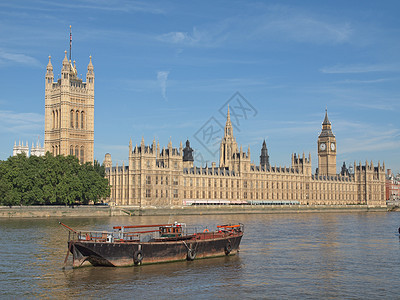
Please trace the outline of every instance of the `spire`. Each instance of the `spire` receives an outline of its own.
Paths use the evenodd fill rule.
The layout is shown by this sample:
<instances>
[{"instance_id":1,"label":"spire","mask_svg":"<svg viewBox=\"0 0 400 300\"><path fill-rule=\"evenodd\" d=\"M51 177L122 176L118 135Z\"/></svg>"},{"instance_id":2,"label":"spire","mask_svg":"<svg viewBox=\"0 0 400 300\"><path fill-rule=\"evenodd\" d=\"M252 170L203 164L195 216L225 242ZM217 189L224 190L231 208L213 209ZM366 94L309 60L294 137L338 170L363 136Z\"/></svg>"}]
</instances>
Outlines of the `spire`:
<instances>
[{"instance_id":1,"label":"spire","mask_svg":"<svg viewBox=\"0 0 400 300\"><path fill-rule=\"evenodd\" d=\"M89 58L90 60L88 66L88 71L92 71L91 70L93 71L92 57L90 54Z\"/></svg>"},{"instance_id":2,"label":"spire","mask_svg":"<svg viewBox=\"0 0 400 300\"><path fill-rule=\"evenodd\" d=\"M155 135L152 143L152 149L153 153L156 153L156 144Z\"/></svg>"},{"instance_id":3,"label":"spire","mask_svg":"<svg viewBox=\"0 0 400 300\"><path fill-rule=\"evenodd\" d=\"M171 136L168 144L168 149L172 149L172 143Z\"/></svg>"},{"instance_id":4,"label":"spire","mask_svg":"<svg viewBox=\"0 0 400 300\"><path fill-rule=\"evenodd\" d=\"M322 125L331 125L330 121L329 121L327 112L327 108L326 107L325 113L325 117Z\"/></svg>"},{"instance_id":5,"label":"spire","mask_svg":"<svg viewBox=\"0 0 400 300\"><path fill-rule=\"evenodd\" d=\"M53 71L53 67L51 63L51 56L47 57L49 58L49 61L47 65L47 70L48 72L52 72Z\"/></svg>"},{"instance_id":6,"label":"spire","mask_svg":"<svg viewBox=\"0 0 400 300\"><path fill-rule=\"evenodd\" d=\"M262 149L266 149L267 147L266 148L266 143L265 138L262 145Z\"/></svg>"},{"instance_id":7,"label":"spire","mask_svg":"<svg viewBox=\"0 0 400 300\"><path fill-rule=\"evenodd\" d=\"M335 137L333 133L332 132L332 128L331 123L328 118L327 109L325 111L325 116L324 120L322 124L322 130L319 137Z\"/></svg>"},{"instance_id":8,"label":"spire","mask_svg":"<svg viewBox=\"0 0 400 300\"><path fill-rule=\"evenodd\" d=\"M230 136L234 135L233 134L232 130L232 126L230 118L230 111L229 106L228 104L227 119L225 127L225 131L224 135L225 137Z\"/></svg>"},{"instance_id":9,"label":"spire","mask_svg":"<svg viewBox=\"0 0 400 300\"><path fill-rule=\"evenodd\" d=\"M67 54L67 50L65 50L65 56L63 60L63 65L66 64L68 64Z\"/></svg>"}]
</instances>

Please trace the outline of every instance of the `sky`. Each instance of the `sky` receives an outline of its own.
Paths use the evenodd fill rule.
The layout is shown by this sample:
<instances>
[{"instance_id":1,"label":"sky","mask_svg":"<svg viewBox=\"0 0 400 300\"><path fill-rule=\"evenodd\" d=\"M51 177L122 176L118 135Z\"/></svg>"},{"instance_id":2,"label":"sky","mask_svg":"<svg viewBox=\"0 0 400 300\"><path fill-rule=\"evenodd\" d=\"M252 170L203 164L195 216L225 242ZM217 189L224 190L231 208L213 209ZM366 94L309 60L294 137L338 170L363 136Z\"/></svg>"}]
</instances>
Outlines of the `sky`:
<instances>
[{"instance_id":1,"label":"sky","mask_svg":"<svg viewBox=\"0 0 400 300\"><path fill-rule=\"evenodd\" d=\"M0 161L10 157L15 142L44 143L44 80L49 54L52 61L55 77L59 76L65 49L69 51L69 29L72 25L72 60L76 60L77 71L84 79L91 54L95 75L95 127L94 156L102 163L105 153L110 153L114 164L128 163L128 145L131 138L133 145L140 144L142 137L148 145L155 139L164 147L171 140L174 148L189 139L194 152L196 166L219 162L219 145L229 104L236 139L246 152L250 147L252 163L258 164L263 140L267 142L271 166L290 166L292 153L311 155L313 170L318 166L317 143L326 108L337 142L337 167L362 162L383 163L395 172L400 172L400 34L400 1L147 1L113 0L29 1L0 1Z\"/></svg>"}]
</instances>

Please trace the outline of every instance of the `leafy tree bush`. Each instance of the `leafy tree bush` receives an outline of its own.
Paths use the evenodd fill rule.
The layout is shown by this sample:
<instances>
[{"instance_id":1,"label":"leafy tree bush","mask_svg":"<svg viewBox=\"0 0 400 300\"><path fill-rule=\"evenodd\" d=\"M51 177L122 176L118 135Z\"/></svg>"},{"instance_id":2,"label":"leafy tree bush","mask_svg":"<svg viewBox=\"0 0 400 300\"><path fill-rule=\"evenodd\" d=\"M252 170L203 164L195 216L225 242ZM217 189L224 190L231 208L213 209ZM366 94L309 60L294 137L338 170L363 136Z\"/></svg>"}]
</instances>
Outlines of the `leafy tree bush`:
<instances>
[{"instance_id":1,"label":"leafy tree bush","mask_svg":"<svg viewBox=\"0 0 400 300\"><path fill-rule=\"evenodd\" d=\"M96 160L94 166L90 163L80 164L77 158L73 156L54 156L49 153L42 157L32 156L28 158L24 155L10 157L5 161L0 161L0 205L48 205L55 204L60 205L87 204L92 201L95 203L101 198L109 197L110 191L108 181L104 176L104 169Z\"/></svg>"}]
</instances>

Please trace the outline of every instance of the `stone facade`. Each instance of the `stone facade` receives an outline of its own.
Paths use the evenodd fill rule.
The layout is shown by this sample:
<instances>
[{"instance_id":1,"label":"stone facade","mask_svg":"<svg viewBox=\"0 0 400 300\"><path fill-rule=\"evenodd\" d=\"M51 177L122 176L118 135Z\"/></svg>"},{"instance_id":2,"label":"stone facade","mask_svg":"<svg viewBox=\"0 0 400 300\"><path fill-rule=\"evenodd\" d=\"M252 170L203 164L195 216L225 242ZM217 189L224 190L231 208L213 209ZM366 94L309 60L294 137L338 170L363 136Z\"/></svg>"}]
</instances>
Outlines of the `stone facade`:
<instances>
[{"instance_id":1,"label":"stone facade","mask_svg":"<svg viewBox=\"0 0 400 300\"><path fill-rule=\"evenodd\" d=\"M33 142L32 141L32 146L30 150L27 141L25 146L24 147L24 143L19 142L18 146L15 140L13 150L13 156L15 156L19 154L24 154L28 157L30 156L28 155L37 156L44 156L45 152L44 147L41 147L39 140L36 145L35 147Z\"/></svg>"},{"instance_id":2,"label":"stone facade","mask_svg":"<svg viewBox=\"0 0 400 300\"><path fill-rule=\"evenodd\" d=\"M91 57L87 68L86 83L79 78L75 63L67 59L67 51L65 51L65 57L62 63L61 76L56 82L54 80L53 67L51 63L51 57L49 57L45 79L45 151L48 151L54 155L74 155L79 159L81 163L88 162L93 162L94 154L94 70Z\"/></svg>"},{"instance_id":3,"label":"stone facade","mask_svg":"<svg viewBox=\"0 0 400 300\"><path fill-rule=\"evenodd\" d=\"M238 147L234 136L228 107L227 120L223 138L221 142L219 167L213 162L211 167L194 167L189 140L183 150L182 143L179 148L173 148L171 140L166 148L161 149L155 139L151 145L145 145L143 138L140 144L134 147L129 142L129 166L112 166L111 154L106 154L104 163L111 188L111 195L108 201L117 205L126 205L142 207L159 207L178 206L198 201L203 203L258 204L278 204L287 203L305 205L352 205L385 206L385 165L374 166L372 162L364 165L354 163L353 173L343 169L341 174L336 174L336 140L331 130L331 125L326 112L318 142L318 172L312 175L311 156L292 154L291 167L270 167L266 144L261 148L260 165L251 164L250 149L246 151Z\"/></svg>"},{"instance_id":4,"label":"stone facade","mask_svg":"<svg viewBox=\"0 0 400 300\"><path fill-rule=\"evenodd\" d=\"M387 169L386 182L386 200L391 201L395 201L399 202L400 200L400 174L396 174L398 175L396 176L392 173L391 169Z\"/></svg>"}]
</instances>

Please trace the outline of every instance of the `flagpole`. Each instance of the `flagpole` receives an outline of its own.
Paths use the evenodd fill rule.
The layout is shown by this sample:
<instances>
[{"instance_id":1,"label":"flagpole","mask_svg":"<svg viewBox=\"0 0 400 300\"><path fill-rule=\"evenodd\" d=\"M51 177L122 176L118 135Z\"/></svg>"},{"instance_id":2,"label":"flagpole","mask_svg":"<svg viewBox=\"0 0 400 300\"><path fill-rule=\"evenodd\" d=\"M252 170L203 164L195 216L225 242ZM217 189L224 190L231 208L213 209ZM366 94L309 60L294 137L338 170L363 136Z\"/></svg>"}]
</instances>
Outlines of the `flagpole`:
<instances>
[{"instance_id":1,"label":"flagpole","mask_svg":"<svg viewBox=\"0 0 400 300\"><path fill-rule=\"evenodd\" d=\"M71 63L71 59L72 53L71 55L72 49L72 37L71 24L70 27L70 55L69 59Z\"/></svg>"}]
</instances>

